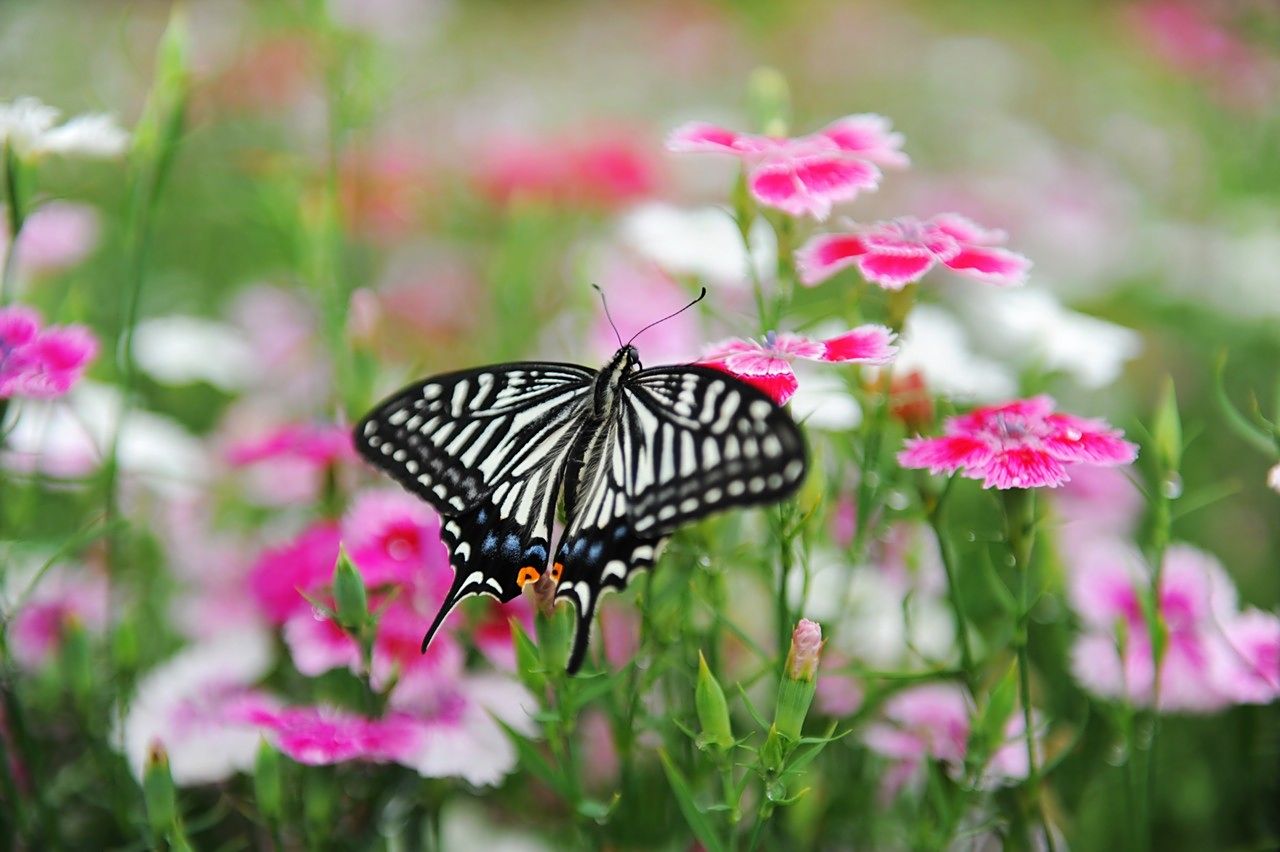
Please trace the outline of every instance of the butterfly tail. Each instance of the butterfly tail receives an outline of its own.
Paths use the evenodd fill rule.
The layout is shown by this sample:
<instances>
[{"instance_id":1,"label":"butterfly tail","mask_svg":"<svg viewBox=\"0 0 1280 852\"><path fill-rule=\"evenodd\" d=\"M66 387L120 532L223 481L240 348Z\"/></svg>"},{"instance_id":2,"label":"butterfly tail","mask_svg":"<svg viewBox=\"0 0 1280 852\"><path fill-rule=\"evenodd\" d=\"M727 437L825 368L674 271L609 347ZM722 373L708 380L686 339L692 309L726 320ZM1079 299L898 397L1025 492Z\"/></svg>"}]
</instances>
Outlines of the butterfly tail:
<instances>
[{"instance_id":1,"label":"butterfly tail","mask_svg":"<svg viewBox=\"0 0 1280 852\"><path fill-rule=\"evenodd\" d=\"M584 601L578 593L568 596L574 601L576 618L575 630L571 649L566 667L567 674L572 675L577 673L585 660L588 648L591 630L596 609L596 596L593 592L589 599Z\"/></svg>"},{"instance_id":2,"label":"butterfly tail","mask_svg":"<svg viewBox=\"0 0 1280 852\"><path fill-rule=\"evenodd\" d=\"M471 595L474 591L464 590L465 580L461 571L455 573L454 580L435 617L425 635L421 647L421 652L425 654L431 642L447 617L461 600Z\"/></svg>"}]
</instances>

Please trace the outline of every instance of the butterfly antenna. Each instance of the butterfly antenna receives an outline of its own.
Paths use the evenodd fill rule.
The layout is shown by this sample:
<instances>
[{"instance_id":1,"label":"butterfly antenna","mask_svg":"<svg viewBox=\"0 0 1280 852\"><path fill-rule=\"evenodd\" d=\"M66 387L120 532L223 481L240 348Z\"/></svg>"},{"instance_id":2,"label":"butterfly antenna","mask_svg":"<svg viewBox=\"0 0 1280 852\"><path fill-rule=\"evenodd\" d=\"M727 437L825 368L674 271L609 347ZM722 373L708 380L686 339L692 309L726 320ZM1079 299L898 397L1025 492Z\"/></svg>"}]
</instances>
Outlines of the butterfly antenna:
<instances>
[{"instance_id":1,"label":"butterfly antenna","mask_svg":"<svg viewBox=\"0 0 1280 852\"><path fill-rule=\"evenodd\" d=\"M647 330L680 314L693 307L705 298L707 294L706 288L702 286L699 296L678 310L666 316L652 322L635 333L627 343L628 345Z\"/></svg>"},{"instance_id":2,"label":"butterfly antenna","mask_svg":"<svg viewBox=\"0 0 1280 852\"><path fill-rule=\"evenodd\" d=\"M615 333L615 335L619 343L620 347L624 345L622 342L620 334L610 314L608 307L606 298L602 288L593 283L592 286L599 294L606 317Z\"/></svg>"}]
</instances>

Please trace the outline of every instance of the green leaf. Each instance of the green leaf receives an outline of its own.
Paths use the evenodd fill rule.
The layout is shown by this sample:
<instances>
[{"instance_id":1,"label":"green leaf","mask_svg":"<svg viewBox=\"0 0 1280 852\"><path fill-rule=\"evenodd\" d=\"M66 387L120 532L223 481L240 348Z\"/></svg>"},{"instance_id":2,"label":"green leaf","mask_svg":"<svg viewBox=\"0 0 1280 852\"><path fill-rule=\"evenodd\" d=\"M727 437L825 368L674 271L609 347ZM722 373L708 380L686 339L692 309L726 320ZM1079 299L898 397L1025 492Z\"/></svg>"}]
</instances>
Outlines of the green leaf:
<instances>
[{"instance_id":1,"label":"green leaf","mask_svg":"<svg viewBox=\"0 0 1280 852\"><path fill-rule=\"evenodd\" d=\"M702 845L710 852L723 852L726 847L722 841L716 834L710 821L695 801L692 792L686 779L679 769L671 760L665 749L659 749L659 756L670 785L688 825Z\"/></svg>"},{"instance_id":2,"label":"green leaf","mask_svg":"<svg viewBox=\"0 0 1280 852\"><path fill-rule=\"evenodd\" d=\"M532 640L524 630L518 619L512 618L509 623L515 650L518 675L523 685L536 695L542 695L546 684L546 676L538 649Z\"/></svg>"},{"instance_id":3,"label":"green leaf","mask_svg":"<svg viewBox=\"0 0 1280 852\"><path fill-rule=\"evenodd\" d=\"M561 776L538 750L532 741L504 722L495 718L496 722L503 728L516 749L520 765L557 792L563 798L572 800L571 790Z\"/></svg>"}]
</instances>

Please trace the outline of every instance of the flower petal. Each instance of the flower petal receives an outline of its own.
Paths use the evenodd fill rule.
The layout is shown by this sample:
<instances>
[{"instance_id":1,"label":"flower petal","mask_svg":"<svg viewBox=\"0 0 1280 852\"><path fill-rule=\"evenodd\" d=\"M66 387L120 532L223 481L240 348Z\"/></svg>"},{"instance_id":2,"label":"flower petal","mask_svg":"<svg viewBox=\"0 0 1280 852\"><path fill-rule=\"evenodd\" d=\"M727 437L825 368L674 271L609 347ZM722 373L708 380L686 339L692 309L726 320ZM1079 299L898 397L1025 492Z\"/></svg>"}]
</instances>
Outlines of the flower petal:
<instances>
[{"instance_id":1,"label":"flower petal","mask_svg":"<svg viewBox=\"0 0 1280 852\"><path fill-rule=\"evenodd\" d=\"M718 153L740 156L747 150L754 149L756 145L737 132L705 122L691 122L680 126L671 132L666 141L666 147L668 151L680 153L693 152Z\"/></svg>"},{"instance_id":2,"label":"flower petal","mask_svg":"<svg viewBox=\"0 0 1280 852\"><path fill-rule=\"evenodd\" d=\"M935 257L923 247L919 252L907 253L892 253L878 252L865 254L856 259L856 263L863 276L868 280L890 290L900 290L910 283L919 280L935 264Z\"/></svg>"},{"instance_id":3,"label":"flower petal","mask_svg":"<svg viewBox=\"0 0 1280 852\"><path fill-rule=\"evenodd\" d=\"M855 264L857 258L866 252L866 246L857 234L826 234L814 237L796 252L795 260L801 283L812 286L826 280L838 272Z\"/></svg>"},{"instance_id":4,"label":"flower petal","mask_svg":"<svg viewBox=\"0 0 1280 852\"><path fill-rule=\"evenodd\" d=\"M1017 446L1000 451L984 465L965 472L972 478L983 478L983 488L996 488L1000 490L1019 488L1055 487L1069 480L1065 465L1043 450L1028 446Z\"/></svg>"},{"instance_id":5,"label":"flower petal","mask_svg":"<svg viewBox=\"0 0 1280 852\"><path fill-rule=\"evenodd\" d=\"M876 114L858 114L841 118L819 131L813 136L829 140L841 150L861 157L883 166L897 168L906 168L910 163L909 157L900 150L903 143L903 135L892 131L889 119Z\"/></svg>"},{"instance_id":6,"label":"flower petal","mask_svg":"<svg viewBox=\"0 0 1280 852\"><path fill-rule=\"evenodd\" d=\"M1054 429L1054 433L1042 439L1043 446L1059 460L1066 462L1084 462L1103 465L1120 465L1132 463L1137 457L1138 449L1136 445L1123 439L1121 431L1112 428L1103 421L1076 417L1068 414L1054 414L1046 417L1046 423Z\"/></svg>"},{"instance_id":7,"label":"flower petal","mask_svg":"<svg viewBox=\"0 0 1280 852\"><path fill-rule=\"evenodd\" d=\"M825 350L820 359L832 362L854 362L882 364L892 360L897 350L892 344L894 334L888 327L879 325L865 325L824 341Z\"/></svg>"},{"instance_id":8,"label":"flower petal","mask_svg":"<svg viewBox=\"0 0 1280 852\"><path fill-rule=\"evenodd\" d=\"M794 394L799 384L789 364L779 359L775 359L780 364L785 366L785 370L750 372L742 372L721 361L702 362L707 366L729 373L766 393L780 405L785 404Z\"/></svg>"},{"instance_id":9,"label":"flower petal","mask_svg":"<svg viewBox=\"0 0 1280 852\"><path fill-rule=\"evenodd\" d=\"M947 234L963 244L980 245L991 245L1005 242L1007 236L1004 231L997 229L988 229L981 226L964 216L954 213L948 213L935 216L930 219L930 223L934 228Z\"/></svg>"},{"instance_id":10,"label":"flower petal","mask_svg":"<svg viewBox=\"0 0 1280 852\"><path fill-rule=\"evenodd\" d=\"M944 262L949 268L988 283L1000 286L1015 286L1024 284L1032 262L1023 255L1005 249L980 247L967 245L957 254Z\"/></svg>"},{"instance_id":11,"label":"flower petal","mask_svg":"<svg viewBox=\"0 0 1280 852\"><path fill-rule=\"evenodd\" d=\"M955 471L961 468L972 468L984 466L994 456L994 451L984 440L966 435L945 435L940 437L907 439L905 449L896 456L903 468L926 469L935 474Z\"/></svg>"},{"instance_id":12,"label":"flower petal","mask_svg":"<svg viewBox=\"0 0 1280 852\"><path fill-rule=\"evenodd\" d=\"M784 148L783 153L753 169L748 182L752 193L761 203L778 208L792 215L810 215L819 220L825 219L834 203L852 200L862 191L874 189L879 183L880 170L868 161L833 152L788 156Z\"/></svg>"}]
</instances>

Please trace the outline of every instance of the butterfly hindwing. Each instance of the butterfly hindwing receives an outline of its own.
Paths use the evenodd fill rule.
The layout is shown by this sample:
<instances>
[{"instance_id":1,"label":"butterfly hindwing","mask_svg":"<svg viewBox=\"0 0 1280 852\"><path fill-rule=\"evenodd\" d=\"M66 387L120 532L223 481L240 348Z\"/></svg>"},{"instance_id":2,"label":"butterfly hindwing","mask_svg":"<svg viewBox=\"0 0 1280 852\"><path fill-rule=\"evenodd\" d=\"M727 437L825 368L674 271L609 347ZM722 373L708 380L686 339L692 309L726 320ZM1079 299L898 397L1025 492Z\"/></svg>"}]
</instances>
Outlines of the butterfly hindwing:
<instances>
[{"instance_id":1,"label":"butterfly hindwing","mask_svg":"<svg viewBox=\"0 0 1280 852\"><path fill-rule=\"evenodd\" d=\"M365 457L435 507L443 517L443 536L455 573L453 585L424 639L424 649L447 614L465 597L486 593L505 603L519 594L521 586L546 570L552 523L569 449L585 421L593 372L575 365L528 362L503 365L438 376L407 387L378 406L355 429L357 447Z\"/></svg>"},{"instance_id":2,"label":"butterfly hindwing","mask_svg":"<svg viewBox=\"0 0 1280 852\"><path fill-rule=\"evenodd\" d=\"M573 600L578 611L578 623L569 668L575 671L585 656L590 627L600 595L610 589L623 589L634 571L651 567L667 537L681 525L726 508L778 500L794 491L805 477L806 455L802 436L790 416L761 391L716 369L687 365L638 371L622 383L617 415L592 432L584 431L572 453L565 485L567 528L556 551L555 562L563 567L558 596Z\"/></svg>"}]
</instances>

